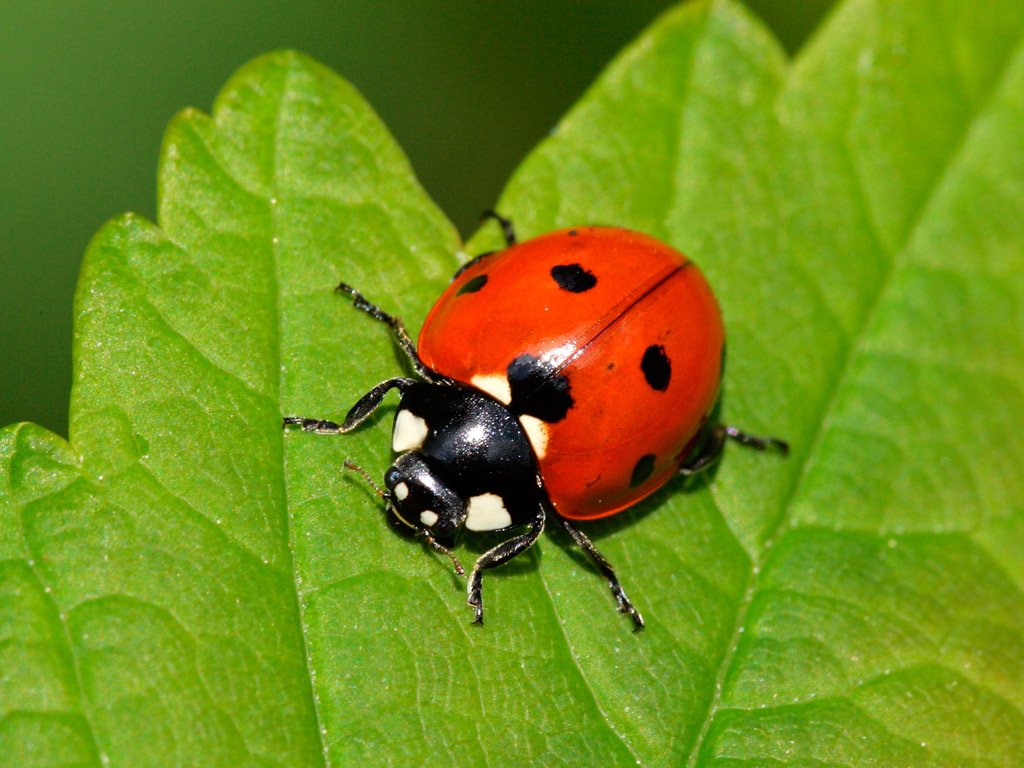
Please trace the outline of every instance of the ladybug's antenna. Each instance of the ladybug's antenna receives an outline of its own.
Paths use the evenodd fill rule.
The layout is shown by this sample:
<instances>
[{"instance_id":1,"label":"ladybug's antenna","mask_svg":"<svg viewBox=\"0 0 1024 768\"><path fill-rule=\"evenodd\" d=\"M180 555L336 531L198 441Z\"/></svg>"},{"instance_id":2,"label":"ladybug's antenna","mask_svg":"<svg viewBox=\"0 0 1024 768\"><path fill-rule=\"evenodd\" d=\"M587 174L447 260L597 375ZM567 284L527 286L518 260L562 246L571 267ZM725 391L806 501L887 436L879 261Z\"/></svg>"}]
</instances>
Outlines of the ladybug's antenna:
<instances>
[{"instance_id":1,"label":"ladybug's antenna","mask_svg":"<svg viewBox=\"0 0 1024 768\"><path fill-rule=\"evenodd\" d=\"M381 488L372 478L368 472L349 458L346 458L343 463L344 468L350 470L355 471L361 475L368 484L381 499L389 502L391 498L391 494Z\"/></svg>"},{"instance_id":2,"label":"ladybug's antenna","mask_svg":"<svg viewBox=\"0 0 1024 768\"><path fill-rule=\"evenodd\" d=\"M392 498L391 494L384 490L377 484L366 470L349 458L346 458L343 463L344 468L358 473L381 499L390 503ZM465 570L455 554L448 548L439 543L428 530L418 528L417 532L431 547L447 556L452 560L457 575L465 575Z\"/></svg>"}]
</instances>

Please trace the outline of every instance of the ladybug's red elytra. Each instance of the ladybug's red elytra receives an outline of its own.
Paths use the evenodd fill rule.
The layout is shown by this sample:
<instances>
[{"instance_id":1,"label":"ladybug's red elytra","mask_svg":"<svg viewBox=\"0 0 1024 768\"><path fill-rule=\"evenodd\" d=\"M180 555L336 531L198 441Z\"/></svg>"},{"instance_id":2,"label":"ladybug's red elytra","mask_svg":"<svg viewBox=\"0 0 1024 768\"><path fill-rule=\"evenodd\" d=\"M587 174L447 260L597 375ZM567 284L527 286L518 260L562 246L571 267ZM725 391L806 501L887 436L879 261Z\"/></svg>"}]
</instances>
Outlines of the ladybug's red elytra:
<instances>
[{"instance_id":1,"label":"ladybug's red elytra","mask_svg":"<svg viewBox=\"0 0 1024 768\"><path fill-rule=\"evenodd\" d=\"M477 623L483 622L482 571L501 565L532 546L549 518L558 520L607 580L620 611L630 615L637 630L645 624L619 583L611 565L572 521L606 517L633 505L677 475L692 476L716 463L728 438L761 450L789 451L781 439L756 437L710 420L720 392L725 331L715 296L696 266L681 253L645 234L612 227L580 227L556 231L518 244L510 221L489 210L485 215L501 223L508 248L480 255L462 267L428 314L415 347L403 324L344 283L337 289L352 296L355 307L388 325L419 378L395 377L376 385L353 406L342 423L289 415L283 423L321 434L341 434L357 428L394 388L401 396L394 423L392 447L397 456L378 491L394 515L436 549L451 557L459 574L464 572L448 545L460 532L522 530L483 554L472 568L467 598Z\"/></svg>"}]
</instances>

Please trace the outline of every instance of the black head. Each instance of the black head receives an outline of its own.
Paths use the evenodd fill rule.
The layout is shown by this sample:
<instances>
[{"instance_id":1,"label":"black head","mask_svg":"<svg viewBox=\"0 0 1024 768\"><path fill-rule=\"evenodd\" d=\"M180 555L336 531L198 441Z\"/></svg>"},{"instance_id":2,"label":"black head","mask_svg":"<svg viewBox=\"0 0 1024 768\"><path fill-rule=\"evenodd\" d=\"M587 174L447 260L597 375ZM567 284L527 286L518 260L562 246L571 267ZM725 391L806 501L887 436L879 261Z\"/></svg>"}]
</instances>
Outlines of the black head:
<instances>
[{"instance_id":1,"label":"black head","mask_svg":"<svg viewBox=\"0 0 1024 768\"><path fill-rule=\"evenodd\" d=\"M428 531L432 535L443 538L451 537L464 525L467 515L466 506L461 497L446 485L418 452L412 451L399 456L385 474L385 484L389 495L390 507L396 517L411 528Z\"/></svg>"},{"instance_id":2,"label":"black head","mask_svg":"<svg viewBox=\"0 0 1024 768\"><path fill-rule=\"evenodd\" d=\"M454 383L422 383L396 378L379 384L353 407L338 431L350 431L370 415L390 388L399 388L403 394L394 421L392 448L398 456L385 474L386 491L377 489L397 518L439 549L436 538L450 539L464 528L472 532L501 530L533 521L542 502L535 458L524 430L512 411L499 401L478 390ZM373 479L361 472L372 485Z\"/></svg>"}]
</instances>

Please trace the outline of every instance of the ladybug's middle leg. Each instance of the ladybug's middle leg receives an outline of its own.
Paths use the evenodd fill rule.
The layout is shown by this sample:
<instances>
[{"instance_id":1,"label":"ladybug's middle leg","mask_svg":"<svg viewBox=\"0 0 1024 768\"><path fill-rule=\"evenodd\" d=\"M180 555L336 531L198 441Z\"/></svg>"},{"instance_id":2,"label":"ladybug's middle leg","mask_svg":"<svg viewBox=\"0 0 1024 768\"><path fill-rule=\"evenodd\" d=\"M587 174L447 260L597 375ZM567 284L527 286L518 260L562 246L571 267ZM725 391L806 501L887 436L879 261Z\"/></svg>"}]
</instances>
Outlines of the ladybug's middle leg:
<instances>
[{"instance_id":1,"label":"ladybug's middle leg","mask_svg":"<svg viewBox=\"0 0 1024 768\"><path fill-rule=\"evenodd\" d=\"M597 549L590 539L567 520L559 516L563 526L577 544L588 556L602 575L606 578L612 593L616 600L619 611L630 615L634 623L634 630L637 631L644 628L644 619L628 598L619 582L612 565Z\"/></svg>"},{"instance_id":2,"label":"ladybug's middle leg","mask_svg":"<svg viewBox=\"0 0 1024 768\"><path fill-rule=\"evenodd\" d=\"M482 571L500 566L532 546L543 531L546 515L543 506L539 505L537 515L529 524L528 530L522 534L494 547L481 555L474 565L468 583L468 597L467 602L475 611L474 623L483 623L482 589Z\"/></svg>"},{"instance_id":3,"label":"ladybug's middle leg","mask_svg":"<svg viewBox=\"0 0 1024 768\"><path fill-rule=\"evenodd\" d=\"M395 340L403 352L410 360L416 373L425 380L432 383L440 383L446 380L440 376L423 363L418 354L414 343L408 333L403 321L399 318L391 315L369 301L356 289L345 283L340 283L335 290L350 295L353 300L354 307L388 326Z\"/></svg>"}]
</instances>

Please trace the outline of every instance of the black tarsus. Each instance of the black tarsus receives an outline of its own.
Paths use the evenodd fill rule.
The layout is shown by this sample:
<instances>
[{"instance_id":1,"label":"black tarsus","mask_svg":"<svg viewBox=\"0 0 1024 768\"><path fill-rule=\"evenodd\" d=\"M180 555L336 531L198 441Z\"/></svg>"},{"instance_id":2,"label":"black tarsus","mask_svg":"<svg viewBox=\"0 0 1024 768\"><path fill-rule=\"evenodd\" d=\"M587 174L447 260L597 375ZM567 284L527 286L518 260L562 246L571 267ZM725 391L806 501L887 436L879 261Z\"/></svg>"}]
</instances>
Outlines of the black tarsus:
<instances>
[{"instance_id":1,"label":"black tarsus","mask_svg":"<svg viewBox=\"0 0 1024 768\"><path fill-rule=\"evenodd\" d=\"M302 431L313 432L320 434L339 434L343 431L337 423L331 421L297 416L285 416L283 419L283 427L294 425L301 427Z\"/></svg>"},{"instance_id":2,"label":"black tarsus","mask_svg":"<svg viewBox=\"0 0 1024 768\"><path fill-rule=\"evenodd\" d=\"M365 394L351 407L343 423L339 425L332 421L296 416L287 416L283 418L283 426L297 425L304 431L320 434L331 435L348 433L356 428L372 414L379 406L385 394L392 388L397 388L402 392L417 382L413 378L397 377L380 383Z\"/></svg>"},{"instance_id":3,"label":"black tarsus","mask_svg":"<svg viewBox=\"0 0 1024 768\"><path fill-rule=\"evenodd\" d=\"M745 446L753 448L760 451L775 450L782 456L787 456L789 452L789 446L787 442L777 438L756 436L744 432L736 427L726 426L725 429L727 437L736 441Z\"/></svg>"},{"instance_id":4,"label":"black tarsus","mask_svg":"<svg viewBox=\"0 0 1024 768\"><path fill-rule=\"evenodd\" d=\"M482 583L482 571L500 566L529 548L534 544L545 527L546 513L543 505L538 505L538 512L525 532L490 549L478 558L469 577L467 588L467 604L475 610L473 623L483 625Z\"/></svg>"},{"instance_id":5,"label":"black tarsus","mask_svg":"<svg viewBox=\"0 0 1024 768\"><path fill-rule=\"evenodd\" d=\"M634 631L638 631L644 628L645 624L642 616L629 599L622 587L611 564L600 552L589 538L566 519L559 516L563 526L576 543L586 554L601 574L605 578L616 601L619 612L629 614L634 624Z\"/></svg>"}]
</instances>

